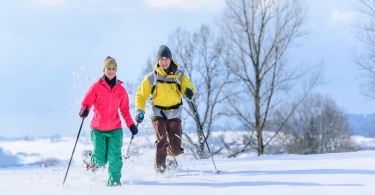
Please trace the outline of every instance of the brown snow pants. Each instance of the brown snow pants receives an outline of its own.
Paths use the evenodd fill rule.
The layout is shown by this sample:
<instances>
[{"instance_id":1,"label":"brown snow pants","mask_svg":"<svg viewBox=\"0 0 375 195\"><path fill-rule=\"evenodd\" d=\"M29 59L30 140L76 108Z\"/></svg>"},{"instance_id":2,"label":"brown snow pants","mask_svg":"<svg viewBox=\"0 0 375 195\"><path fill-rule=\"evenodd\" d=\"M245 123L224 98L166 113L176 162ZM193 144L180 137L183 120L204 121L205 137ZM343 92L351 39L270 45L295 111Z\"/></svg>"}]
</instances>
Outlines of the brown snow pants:
<instances>
[{"instance_id":1,"label":"brown snow pants","mask_svg":"<svg viewBox=\"0 0 375 195\"><path fill-rule=\"evenodd\" d=\"M165 169L166 159L167 155L175 156L179 155L184 152L181 147L182 141L182 132L181 119L177 118L166 120L161 117L152 117L152 125L156 136L155 149L155 169Z\"/></svg>"}]
</instances>

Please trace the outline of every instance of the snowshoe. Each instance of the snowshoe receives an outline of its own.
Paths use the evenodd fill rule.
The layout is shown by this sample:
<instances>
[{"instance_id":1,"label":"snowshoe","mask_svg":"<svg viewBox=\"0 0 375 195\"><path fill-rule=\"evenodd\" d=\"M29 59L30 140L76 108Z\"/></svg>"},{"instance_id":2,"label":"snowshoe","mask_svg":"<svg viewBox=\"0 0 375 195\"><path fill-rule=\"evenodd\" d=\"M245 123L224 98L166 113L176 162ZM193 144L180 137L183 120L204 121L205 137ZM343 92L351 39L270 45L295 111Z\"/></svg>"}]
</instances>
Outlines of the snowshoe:
<instances>
[{"instance_id":1,"label":"snowshoe","mask_svg":"<svg viewBox=\"0 0 375 195\"><path fill-rule=\"evenodd\" d=\"M95 173L97 170L98 172L98 167L97 167L93 164L91 162L92 150L84 150L81 155L82 155L84 166L85 164L86 170L90 171L89 170Z\"/></svg>"},{"instance_id":2,"label":"snowshoe","mask_svg":"<svg viewBox=\"0 0 375 195\"><path fill-rule=\"evenodd\" d=\"M165 173L165 168L163 167L157 167L156 169L155 167L156 174L160 174L161 175Z\"/></svg>"},{"instance_id":3,"label":"snowshoe","mask_svg":"<svg viewBox=\"0 0 375 195\"><path fill-rule=\"evenodd\" d=\"M94 173L98 171L98 167L96 167L93 163L89 162L91 163L86 164L86 170L90 171L90 170Z\"/></svg>"},{"instance_id":4,"label":"snowshoe","mask_svg":"<svg viewBox=\"0 0 375 195\"><path fill-rule=\"evenodd\" d=\"M82 155L82 157L87 158L91 158L92 154L92 150L83 150Z\"/></svg>"},{"instance_id":5,"label":"snowshoe","mask_svg":"<svg viewBox=\"0 0 375 195\"><path fill-rule=\"evenodd\" d=\"M177 158L172 158L174 159L167 159L167 161L166 166L168 170L176 170L178 167L178 163L176 159Z\"/></svg>"},{"instance_id":6,"label":"snowshoe","mask_svg":"<svg viewBox=\"0 0 375 195\"><path fill-rule=\"evenodd\" d=\"M92 151L90 150L84 150L83 152L82 150L81 156L83 159L84 164L87 166L91 161Z\"/></svg>"}]
</instances>

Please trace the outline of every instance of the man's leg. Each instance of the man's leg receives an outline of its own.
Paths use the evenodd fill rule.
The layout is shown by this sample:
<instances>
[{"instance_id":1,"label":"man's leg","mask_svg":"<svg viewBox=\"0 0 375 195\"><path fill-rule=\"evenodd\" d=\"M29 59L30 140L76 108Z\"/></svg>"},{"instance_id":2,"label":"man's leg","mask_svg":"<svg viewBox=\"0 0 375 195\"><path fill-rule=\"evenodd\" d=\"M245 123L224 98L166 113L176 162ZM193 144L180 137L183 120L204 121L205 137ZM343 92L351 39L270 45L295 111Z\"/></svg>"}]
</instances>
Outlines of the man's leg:
<instances>
[{"instance_id":1,"label":"man's leg","mask_svg":"<svg viewBox=\"0 0 375 195\"><path fill-rule=\"evenodd\" d=\"M157 141L155 144L155 169L160 172L164 172L165 170L168 143L166 129L167 129L166 122L162 117L153 117L152 122L153 127L156 137Z\"/></svg>"},{"instance_id":2,"label":"man's leg","mask_svg":"<svg viewBox=\"0 0 375 195\"><path fill-rule=\"evenodd\" d=\"M176 118L168 120L168 134L169 144L167 152L168 152L168 155L177 156L183 153L183 150L181 146L182 142L182 132L181 119L179 118Z\"/></svg>"}]
</instances>

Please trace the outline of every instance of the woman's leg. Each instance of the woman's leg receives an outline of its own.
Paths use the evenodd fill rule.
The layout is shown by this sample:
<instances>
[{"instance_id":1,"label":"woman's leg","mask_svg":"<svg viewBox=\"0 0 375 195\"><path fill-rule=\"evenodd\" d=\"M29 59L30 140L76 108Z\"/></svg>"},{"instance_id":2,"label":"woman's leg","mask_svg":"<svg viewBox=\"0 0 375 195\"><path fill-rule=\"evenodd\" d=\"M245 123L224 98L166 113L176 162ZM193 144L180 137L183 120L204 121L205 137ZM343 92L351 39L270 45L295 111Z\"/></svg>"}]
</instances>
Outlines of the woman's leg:
<instances>
[{"instance_id":1,"label":"woman's leg","mask_svg":"<svg viewBox=\"0 0 375 195\"><path fill-rule=\"evenodd\" d=\"M122 160L122 155L121 151L123 140L123 132L121 128L119 129L113 130L108 132L107 136L108 142L108 159L109 163L108 172L109 176L108 181L108 186L114 186L121 185L120 181L121 177L121 171L123 163Z\"/></svg>"},{"instance_id":2,"label":"woman's leg","mask_svg":"<svg viewBox=\"0 0 375 195\"><path fill-rule=\"evenodd\" d=\"M91 164L92 162L94 166L99 167L104 166L107 162L107 149L106 136L104 132L98 130L92 129L91 130L90 134L93 147L93 152L91 158Z\"/></svg>"}]
</instances>

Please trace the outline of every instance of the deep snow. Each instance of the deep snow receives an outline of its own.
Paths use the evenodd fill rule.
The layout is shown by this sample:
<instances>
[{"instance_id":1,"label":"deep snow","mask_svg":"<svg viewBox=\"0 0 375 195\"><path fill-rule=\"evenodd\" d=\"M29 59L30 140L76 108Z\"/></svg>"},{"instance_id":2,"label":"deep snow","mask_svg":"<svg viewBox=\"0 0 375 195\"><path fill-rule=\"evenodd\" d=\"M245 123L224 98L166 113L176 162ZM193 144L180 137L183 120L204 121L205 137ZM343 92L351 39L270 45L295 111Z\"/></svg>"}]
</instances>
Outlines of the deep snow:
<instances>
[{"instance_id":1,"label":"deep snow","mask_svg":"<svg viewBox=\"0 0 375 195\"><path fill-rule=\"evenodd\" d=\"M130 159L124 161L122 187L106 187L107 170L103 169L95 173L88 172L84 169L80 152L85 149L91 148L89 142L81 139L77 147L73 163L64 186L62 185L68 162L74 142L73 138L68 140L52 141L41 140L29 141L18 141L0 142L0 147L10 154L16 154L22 151L24 156L23 163L35 161L35 158L48 158L49 154L60 150L59 156L64 156L64 161L54 166L29 165L18 167L0 168L0 194L126 194L143 194L147 195L154 194L172 195L195 194L211 195L215 194L256 194L260 195L271 194L367 194L375 194L375 151L364 151L345 153L310 155L265 155L260 157L252 156L232 159L214 158L217 168L222 172L218 174L213 174L214 168L211 159L195 160L182 156L178 157L181 167L175 172L171 172L164 175L156 175L153 170L153 150L149 148L138 148L134 145L133 151L138 150L137 156L132 152ZM125 138L124 152L127 147ZM34 155L24 155L33 152Z\"/></svg>"}]
</instances>

